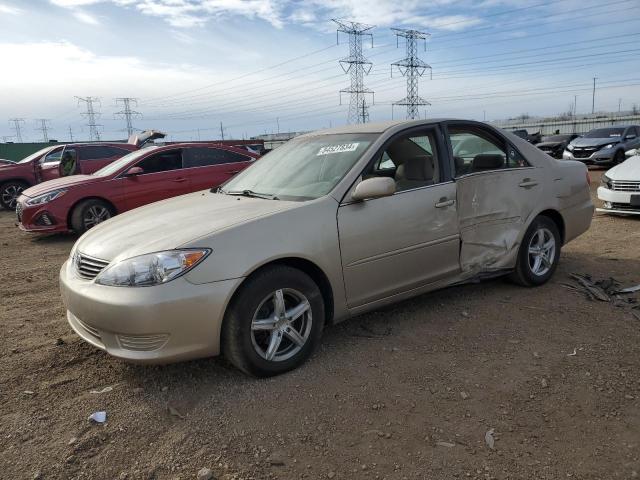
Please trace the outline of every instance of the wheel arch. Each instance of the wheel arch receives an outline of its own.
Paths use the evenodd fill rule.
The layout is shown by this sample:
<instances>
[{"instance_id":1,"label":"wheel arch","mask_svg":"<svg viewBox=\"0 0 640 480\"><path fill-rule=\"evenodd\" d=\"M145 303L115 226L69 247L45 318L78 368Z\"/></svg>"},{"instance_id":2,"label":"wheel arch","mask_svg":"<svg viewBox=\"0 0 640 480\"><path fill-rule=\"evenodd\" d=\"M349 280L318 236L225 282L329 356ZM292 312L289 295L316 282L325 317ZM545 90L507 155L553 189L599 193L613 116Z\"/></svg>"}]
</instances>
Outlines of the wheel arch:
<instances>
[{"instance_id":1,"label":"wheel arch","mask_svg":"<svg viewBox=\"0 0 640 480\"><path fill-rule=\"evenodd\" d=\"M274 259L258 266L248 274L242 282L238 285L227 303L227 308L233 301L247 280L263 270L279 265L283 265L298 269L308 275L317 285L322 295L325 308L325 320L326 324L332 323L334 312L334 293L329 279L323 270L316 264L310 260L300 257L285 257Z\"/></svg>"},{"instance_id":2,"label":"wheel arch","mask_svg":"<svg viewBox=\"0 0 640 480\"><path fill-rule=\"evenodd\" d=\"M1 180L0 181L0 186L1 186L7 183L14 182L19 182L24 184L29 187L33 186L33 182L21 177L12 177L14 178L9 178Z\"/></svg>"},{"instance_id":3,"label":"wheel arch","mask_svg":"<svg viewBox=\"0 0 640 480\"><path fill-rule=\"evenodd\" d=\"M563 217L561 213L556 210L552 209L548 209L540 212L537 216L544 216L552 220L556 225L560 234L561 240L561 244L564 245L566 236L565 226L565 222Z\"/></svg>"},{"instance_id":4,"label":"wheel arch","mask_svg":"<svg viewBox=\"0 0 640 480\"><path fill-rule=\"evenodd\" d=\"M67 213L67 227L72 230L71 219L74 211L78 206L80 204L88 200L98 200L106 203L113 211L114 215L118 215L118 210L113 203L109 200L103 197L97 196L87 196L89 197L84 197L78 200L72 204Z\"/></svg>"}]
</instances>

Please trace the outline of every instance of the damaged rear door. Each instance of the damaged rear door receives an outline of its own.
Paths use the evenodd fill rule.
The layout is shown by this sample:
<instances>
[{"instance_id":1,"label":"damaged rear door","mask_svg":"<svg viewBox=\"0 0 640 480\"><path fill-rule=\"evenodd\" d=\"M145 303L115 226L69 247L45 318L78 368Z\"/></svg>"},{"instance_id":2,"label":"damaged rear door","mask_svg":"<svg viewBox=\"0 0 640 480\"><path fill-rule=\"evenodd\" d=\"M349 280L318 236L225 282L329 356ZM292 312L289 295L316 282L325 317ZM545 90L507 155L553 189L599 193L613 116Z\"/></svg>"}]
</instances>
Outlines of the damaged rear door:
<instances>
[{"instance_id":1,"label":"damaged rear door","mask_svg":"<svg viewBox=\"0 0 640 480\"><path fill-rule=\"evenodd\" d=\"M527 223L542 187L541 182L542 176L539 170L529 165L521 154L503 137L494 131L476 123L452 122L447 125L448 135L453 155L457 192L458 218L461 238L460 265L463 272L473 275L484 272L490 272L512 267L518 250L520 234Z\"/></svg>"}]
</instances>

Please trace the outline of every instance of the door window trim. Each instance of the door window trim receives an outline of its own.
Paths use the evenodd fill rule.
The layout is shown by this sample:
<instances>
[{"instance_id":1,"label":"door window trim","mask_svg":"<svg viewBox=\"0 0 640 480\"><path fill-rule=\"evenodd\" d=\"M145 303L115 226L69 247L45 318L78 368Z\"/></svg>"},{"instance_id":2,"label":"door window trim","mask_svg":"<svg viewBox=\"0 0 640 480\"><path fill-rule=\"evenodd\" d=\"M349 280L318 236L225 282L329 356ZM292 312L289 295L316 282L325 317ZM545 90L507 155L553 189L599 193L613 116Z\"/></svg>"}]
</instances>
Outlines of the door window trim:
<instances>
[{"instance_id":1,"label":"door window trim","mask_svg":"<svg viewBox=\"0 0 640 480\"><path fill-rule=\"evenodd\" d=\"M512 144L509 140L496 129L481 123L460 121L447 121L442 123L445 141L447 146L449 159L449 166L451 173L451 178L455 181L460 178L491 173L513 171L518 171L537 168L529 162L519 149ZM460 127L468 129L471 134L475 130L485 131L489 136L501 140L507 147L506 157L505 162L508 162L509 150L512 149L526 162L526 166L518 167L512 167L466 173L458 176L455 175L455 163L452 145L451 144L449 126L456 127Z\"/></svg>"},{"instance_id":2,"label":"door window trim","mask_svg":"<svg viewBox=\"0 0 640 480\"><path fill-rule=\"evenodd\" d=\"M450 156L446 148L445 137L440 123L429 124L414 126L405 129L398 132L389 138L379 147L370 160L363 168L358 176L347 190L340 202L340 206L356 203L360 203L361 201L346 200L347 196L353 191L355 185L362 181L364 172L372 166L381 156L392 142L402 137L408 136L415 132L433 131L434 135L435 145L437 153L438 167L441 179L437 183L394 192L392 197L401 194L454 182L448 167L451 162L449 158L443 158ZM365 199L366 202L377 199Z\"/></svg>"},{"instance_id":3,"label":"door window trim","mask_svg":"<svg viewBox=\"0 0 640 480\"><path fill-rule=\"evenodd\" d=\"M138 158L135 164L131 164L126 167L118 174L113 178L113 180L121 178L129 178L125 176L127 171L136 166L143 161L149 158L153 155L165 153L177 150L180 151L181 159L182 161L183 148L178 148L176 149L170 149L160 152L154 151L149 155L139 159ZM138 176L147 176L177 171L185 171L184 167L181 168L150 173L143 173Z\"/></svg>"}]
</instances>

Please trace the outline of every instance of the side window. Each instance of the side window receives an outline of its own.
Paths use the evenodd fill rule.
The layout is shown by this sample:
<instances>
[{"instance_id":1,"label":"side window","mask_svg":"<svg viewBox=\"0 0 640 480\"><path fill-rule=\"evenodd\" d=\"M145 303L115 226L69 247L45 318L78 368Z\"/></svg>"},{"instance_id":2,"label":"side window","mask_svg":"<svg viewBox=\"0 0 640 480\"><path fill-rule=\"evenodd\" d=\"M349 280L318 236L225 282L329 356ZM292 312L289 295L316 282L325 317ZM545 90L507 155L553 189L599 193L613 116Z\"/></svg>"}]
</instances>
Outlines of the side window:
<instances>
[{"instance_id":1,"label":"side window","mask_svg":"<svg viewBox=\"0 0 640 480\"><path fill-rule=\"evenodd\" d=\"M252 159L249 157L238 153L216 148L207 148L201 147L199 148L190 148L185 150L184 168L198 167L207 166L230 163L246 162Z\"/></svg>"},{"instance_id":2,"label":"side window","mask_svg":"<svg viewBox=\"0 0 640 480\"><path fill-rule=\"evenodd\" d=\"M159 153L151 156L139 162L136 166L143 168L143 175L156 173L174 170L182 168L182 159L181 150L173 150Z\"/></svg>"},{"instance_id":3,"label":"side window","mask_svg":"<svg viewBox=\"0 0 640 480\"><path fill-rule=\"evenodd\" d=\"M448 129L455 165L455 177L467 174L485 171L499 170L505 168L514 168L527 166L526 162L520 154L504 140L495 136L490 133L480 129L472 128L467 129L453 126Z\"/></svg>"},{"instance_id":4,"label":"side window","mask_svg":"<svg viewBox=\"0 0 640 480\"><path fill-rule=\"evenodd\" d=\"M438 183L440 179L439 167L434 130L408 135L402 135L392 140L376 160L370 166L364 174L365 178L380 176L392 177L396 183L396 192L418 188Z\"/></svg>"},{"instance_id":5,"label":"side window","mask_svg":"<svg viewBox=\"0 0 640 480\"><path fill-rule=\"evenodd\" d=\"M107 158L114 156L110 147L98 146L87 146L81 148L81 160L97 160Z\"/></svg>"},{"instance_id":6,"label":"side window","mask_svg":"<svg viewBox=\"0 0 640 480\"><path fill-rule=\"evenodd\" d=\"M52 152L51 152L44 157L43 163L50 163L59 162L61 158L63 149L59 149Z\"/></svg>"}]
</instances>

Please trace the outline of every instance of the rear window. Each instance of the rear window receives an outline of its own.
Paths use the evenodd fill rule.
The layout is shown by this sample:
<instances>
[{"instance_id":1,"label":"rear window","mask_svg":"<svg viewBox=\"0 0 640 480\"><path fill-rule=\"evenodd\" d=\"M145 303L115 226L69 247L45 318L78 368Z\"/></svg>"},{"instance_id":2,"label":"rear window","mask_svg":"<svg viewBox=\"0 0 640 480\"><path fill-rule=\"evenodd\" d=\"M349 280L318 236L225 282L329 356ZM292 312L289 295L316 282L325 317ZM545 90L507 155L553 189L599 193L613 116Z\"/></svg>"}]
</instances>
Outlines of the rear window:
<instances>
[{"instance_id":1,"label":"rear window","mask_svg":"<svg viewBox=\"0 0 640 480\"><path fill-rule=\"evenodd\" d=\"M184 168L208 166L231 163L246 162L251 160L253 158L238 153L218 148L211 148L202 147L198 148L189 148L184 151Z\"/></svg>"},{"instance_id":2,"label":"rear window","mask_svg":"<svg viewBox=\"0 0 640 480\"><path fill-rule=\"evenodd\" d=\"M587 138L612 138L621 137L624 131L624 128L604 128L602 129L595 129L588 132L584 137Z\"/></svg>"}]
</instances>

